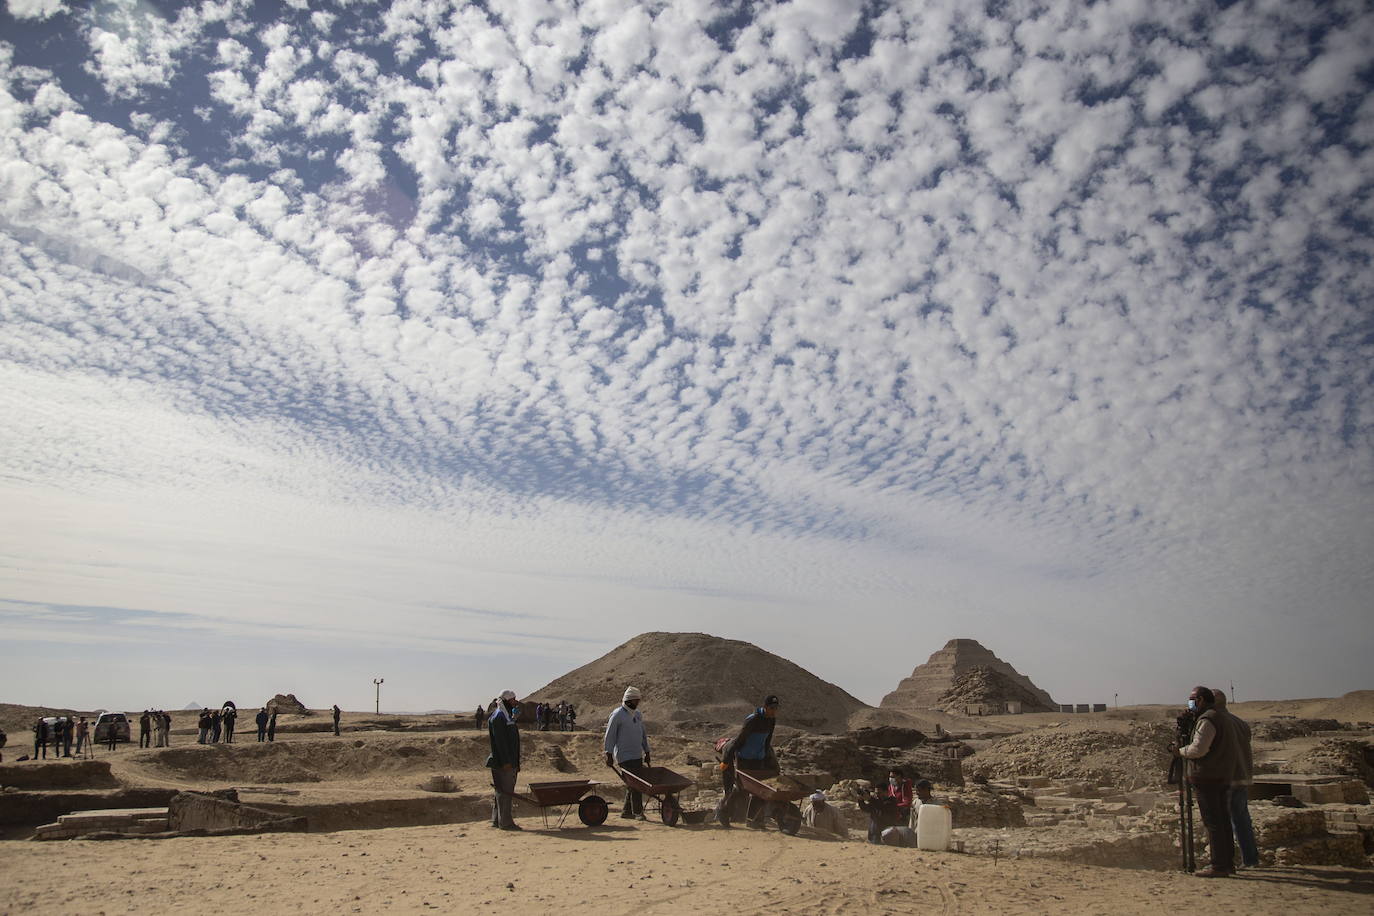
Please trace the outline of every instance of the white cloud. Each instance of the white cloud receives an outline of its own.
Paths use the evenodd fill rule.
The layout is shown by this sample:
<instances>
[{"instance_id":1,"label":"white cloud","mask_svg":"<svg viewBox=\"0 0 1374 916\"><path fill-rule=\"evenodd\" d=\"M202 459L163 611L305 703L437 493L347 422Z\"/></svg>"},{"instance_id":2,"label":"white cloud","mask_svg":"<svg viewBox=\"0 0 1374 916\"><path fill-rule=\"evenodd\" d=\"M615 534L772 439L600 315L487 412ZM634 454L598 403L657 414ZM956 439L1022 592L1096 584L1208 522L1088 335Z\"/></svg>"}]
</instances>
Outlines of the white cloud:
<instances>
[{"instance_id":1,"label":"white cloud","mask_svg":"<svg viewBox=\"0 0 1374 916\"><path fill-rule=\"evenodd\" d=\"M1311 588L1328 627L1347 627L1361 591L1371 492L1367 322L1370 166L1361 117L1332 130L1330 102L1366 90L1340 56L1369 19L1358 16L1307 55L1271 39L1315 10L1213 11L1201 32L1176 9L1121 3L992 12L955 5L896 6L870 18L855 4L778 4L732 32L700 4L653 11L633 3L520 5L491 15L408 4L247 25L242 10L185 12L172 22L131 3L88 21L92 66L111 97L136 105L153 90L191 99L206 117L136 111L130 133L99 104L75 103L60 68L0 60L0 276L3 466L30 518L129 519L135 537L44 528L0 593L17 600L197 614L221 628L267 626L266 613L355 645L392 594L408 633L445 625L423 609L462 586L493 607L539 607L571 635L603 610L669 594L642 624L691 620L752 637L754 601L785 600L820 640L832 639L836 606L862 628L920 608L942 639L964 625L1012 635L1041 658L1055 653L1034 618L1099 628L1106 607L1169 627L1181 606L1205 597L1218 624L1285 626L1285 608ZM96 548L118 553L115 572L90 570L75 559ZM1204 117L1181 123L1170 112L1184 98ZM187 70L191 58L213 62L208 80ZM839 61L848 40L871 52Z\"/></svg>"},{"instance_id":2,"label":"white cloud","mask_svg":"<svg viewBox=\"0 0 1374 916\"><path fill-rule=\"evenodd\" d=\"M7 9L10 15L18 19L34 19L43 20L58 14L68 12L67 4L61 0L7 0Z\"/></svg>"}]
</instances>

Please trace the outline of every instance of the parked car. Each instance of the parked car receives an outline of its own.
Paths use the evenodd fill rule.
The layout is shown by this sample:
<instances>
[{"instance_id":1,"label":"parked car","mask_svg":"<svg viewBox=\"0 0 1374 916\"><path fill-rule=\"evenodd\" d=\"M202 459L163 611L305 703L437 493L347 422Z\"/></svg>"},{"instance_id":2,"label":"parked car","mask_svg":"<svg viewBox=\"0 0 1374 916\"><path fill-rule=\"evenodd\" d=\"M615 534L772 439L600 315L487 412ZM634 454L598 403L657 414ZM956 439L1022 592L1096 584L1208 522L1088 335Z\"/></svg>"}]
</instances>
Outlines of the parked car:
<instances>
[{"instance_id":1,"label":"parked car","mask_svg":"<svg viewBox=\"0 0 1374 916\"><path fill-rule=\"evenodd\" d=\"M115 741L131 741L131 732L129 720L123 712L105 712L99 714L95 724L93 741L97 744L108 743L113 730Z\"/></svg>"}]
</instances>

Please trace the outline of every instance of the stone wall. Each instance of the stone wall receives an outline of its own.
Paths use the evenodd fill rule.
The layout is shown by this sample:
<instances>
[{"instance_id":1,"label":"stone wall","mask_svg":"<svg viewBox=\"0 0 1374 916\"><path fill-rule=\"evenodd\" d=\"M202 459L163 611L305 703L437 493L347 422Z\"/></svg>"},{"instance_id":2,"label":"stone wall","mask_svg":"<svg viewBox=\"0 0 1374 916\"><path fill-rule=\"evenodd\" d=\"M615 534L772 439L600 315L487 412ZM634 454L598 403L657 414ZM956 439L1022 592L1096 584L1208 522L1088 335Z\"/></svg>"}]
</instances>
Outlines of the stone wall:
<instances>
[{"instance_id":1,"label":"stone wall","mask_svg":"<svg viewBox=\"0 0 1374 916\"><path fill-rule=\"evenodd\" d=\"M178 832L201 830L216 831L241 828L278 830L289 832L306 830L305 817L290 817L225 799L199 793L183 792L173 797L168 805L168 825L170 830Z\"/></svg>"}]
</instances>

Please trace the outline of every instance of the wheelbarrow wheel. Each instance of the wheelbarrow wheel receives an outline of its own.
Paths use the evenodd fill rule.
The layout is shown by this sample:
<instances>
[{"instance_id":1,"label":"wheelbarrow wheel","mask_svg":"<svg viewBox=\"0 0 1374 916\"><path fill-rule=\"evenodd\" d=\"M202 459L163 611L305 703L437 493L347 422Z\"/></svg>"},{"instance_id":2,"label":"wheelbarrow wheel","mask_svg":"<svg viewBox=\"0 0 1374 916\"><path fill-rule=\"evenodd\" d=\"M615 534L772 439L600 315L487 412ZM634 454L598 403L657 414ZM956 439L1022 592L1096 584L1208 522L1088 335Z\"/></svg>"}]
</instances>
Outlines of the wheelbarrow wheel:
<instances>
[{"instance_id":1,"label":"wheelbarrow wheel","mask_svg":"<svg viewBox=\"0 0 1374 916\"><path fill-rule=\"evenodd\" d=\"M669 795L663 798L661 802L660 809L661 817L664 824L670 827L675 826L678 822L681 814L681 810L674 796Z\"/></svg>"},{"instance_id":2,"label":"wheelbarrow wheel","mask_svg":"<svg viewBox=\"0 0 1374 916\"><path fill-rule=\"evenodd\" d=\"M788 803L780 808L776 816L779 829L785 834L790 836L798 834L803 821L800 809L793 803Z\"/></svg>"},{"instance_id":3,"label":"wheelbarrow wheel","mask_svg":"<svg viewBox=\"0 0 1374 916\"><path fill-rule=\"evenodd\" d=\"M608 805L604 799L595 795L591 795L582 799L578 805L578 815L581 822L588 826L599 826L606 821L608 814Z\"/></svg>"}]
</instances>

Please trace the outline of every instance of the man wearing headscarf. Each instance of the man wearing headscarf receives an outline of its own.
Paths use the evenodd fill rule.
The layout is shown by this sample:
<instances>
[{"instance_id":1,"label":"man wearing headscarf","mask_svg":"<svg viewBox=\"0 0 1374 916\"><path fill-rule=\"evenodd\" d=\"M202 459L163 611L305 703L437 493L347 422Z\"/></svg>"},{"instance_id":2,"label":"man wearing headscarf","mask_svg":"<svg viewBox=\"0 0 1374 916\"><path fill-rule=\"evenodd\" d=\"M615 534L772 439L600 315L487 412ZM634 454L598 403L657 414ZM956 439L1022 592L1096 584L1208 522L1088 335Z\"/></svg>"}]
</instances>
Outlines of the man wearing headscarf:
<instances>
[{"instance_id":1,"label":"man wearing headscarf","mask_svg":"<svg viewBox=\"0 0 1374 916\"><path fill-rule=\"evenodd\" d=\"M808 826L825 833L848 840L848 827L844 816L840 811L829 804L826 796L822 791L817 791L810 796L810 803L802 812L803 822Z\"/></svg>"},{"instance_id":2,"label":"man wearing headscarf","mask_svg":"<svg viewBox=\"0 0 1374 916\"><path fill-rule=\"evenodd\" d=\"M494 792L492 815L492 826L503 830L522 830L514 821L512 813L512 799L520 766L520 736L516 723L519 713L515 692L506 689L498 697L493 711L488 719L490 753L485 764L491 769Z\"/></svg>"},{"instance_id":3,"label":"man wearing headscarf","mask_svg":"<svg viewBox=\"0 0 1374 916\"><path fill-rule=\"evenodd\" d=\"M606 766L614 768L617 762L622 769L641 777L650 761L649 745L642 717L637 708L641 699L641 691L630 685L624 692L622 702L609 716L604 742ZM627 785L624 807L621 814L621 818L645 820L643 797L641 793Z\"/></svg>"}]
</instances>

